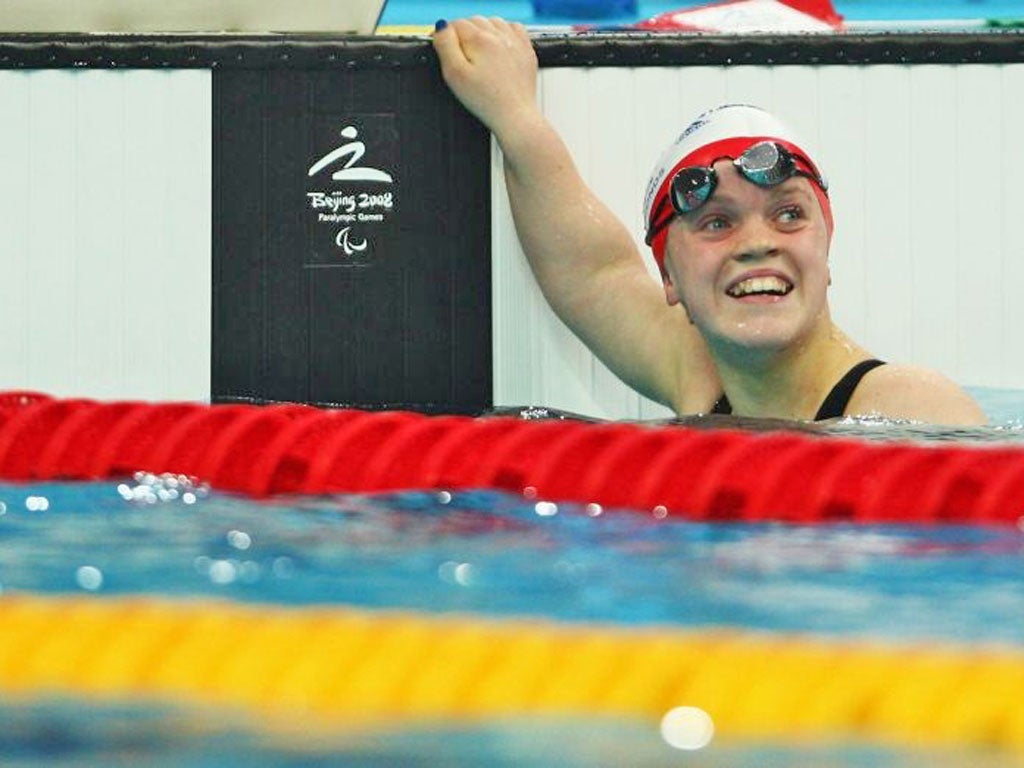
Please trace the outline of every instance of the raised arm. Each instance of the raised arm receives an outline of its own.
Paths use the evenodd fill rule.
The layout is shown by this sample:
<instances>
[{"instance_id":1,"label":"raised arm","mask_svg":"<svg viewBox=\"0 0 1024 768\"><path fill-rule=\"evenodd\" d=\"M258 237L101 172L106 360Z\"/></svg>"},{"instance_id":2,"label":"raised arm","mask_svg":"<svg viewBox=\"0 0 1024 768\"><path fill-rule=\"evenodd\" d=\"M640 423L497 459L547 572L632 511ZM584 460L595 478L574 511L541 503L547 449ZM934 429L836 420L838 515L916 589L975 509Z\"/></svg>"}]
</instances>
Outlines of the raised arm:
<instances>
[{"instance_id":1,"label":"raised arm","mask_svg":"<svg viewBox=\"0 0 1024 768\"><path fill-rule=\"evenodd\" d=\"M454 22L438 31L433 38L445 80L457 98L493 132L503 152L507 187L518 236L542 291L555 312L614 373L643 394L685 413L706 408L721 390L702 339L679 308L667 306L662 288L651 278L634 243L624 226L583 182L564 143L536 105L537 60L530 38L522 25L477 17Z\"/></svg>"}]
</instances>

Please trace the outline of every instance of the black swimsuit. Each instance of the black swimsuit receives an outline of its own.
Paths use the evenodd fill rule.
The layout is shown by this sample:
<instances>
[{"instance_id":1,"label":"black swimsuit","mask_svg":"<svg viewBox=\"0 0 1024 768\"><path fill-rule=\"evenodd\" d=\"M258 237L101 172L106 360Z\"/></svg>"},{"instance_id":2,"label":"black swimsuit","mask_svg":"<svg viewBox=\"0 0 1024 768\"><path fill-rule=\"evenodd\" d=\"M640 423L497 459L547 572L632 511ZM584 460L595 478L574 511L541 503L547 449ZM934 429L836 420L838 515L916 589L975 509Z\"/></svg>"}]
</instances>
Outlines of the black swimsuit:
<instances>
[{"instance_id":1,"label":"black swimsuit","mask_svg":"<svg viewBox=\"0 0 1024 768\"><path fill-rule=\"evenodd\" d=\"M817 421L843 416L846 408L854 392L864 375L875 368L885 364L882 360L868 359L856 364L839 380L826 397L814 418ZM715 414L732 414L732 408L725 394L716 402L711 412Z\"/></svg>"}]
</instances>

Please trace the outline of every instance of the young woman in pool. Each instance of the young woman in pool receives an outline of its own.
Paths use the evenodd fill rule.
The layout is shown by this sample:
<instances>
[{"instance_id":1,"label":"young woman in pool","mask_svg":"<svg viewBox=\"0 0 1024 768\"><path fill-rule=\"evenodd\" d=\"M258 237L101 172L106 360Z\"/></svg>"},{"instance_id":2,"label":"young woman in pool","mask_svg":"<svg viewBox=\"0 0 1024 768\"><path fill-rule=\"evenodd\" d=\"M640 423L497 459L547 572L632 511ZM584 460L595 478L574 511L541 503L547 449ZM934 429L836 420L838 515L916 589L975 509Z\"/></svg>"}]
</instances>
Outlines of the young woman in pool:
<instances>
[{"instance_id":1,"label":"young woman in pool","mask_svg":"<svg viewBox=\"0 0 1024 768\"><path fill-rule=\"evenodd\" d=\"M967 394L939 373L907 365L877 362L832 322L827 301L832 216L825 183L815 164L785 126L759 108L731 105L701 115L663 155L649 183L645 203L647 240L661 269L663 286L652 280L628 231L583 183L563 142L535 104L537 61L530 39L522 25L477 17L439 25L433 39L445 80L457 98L491 130L503 150L508 191L517 233L544 295L561 319L622 379L643 394L684 414L720 412L749 416L806 420L848 415L872 415L954 425L984 424L985 416Z\"/></svg>"}]
</instances>

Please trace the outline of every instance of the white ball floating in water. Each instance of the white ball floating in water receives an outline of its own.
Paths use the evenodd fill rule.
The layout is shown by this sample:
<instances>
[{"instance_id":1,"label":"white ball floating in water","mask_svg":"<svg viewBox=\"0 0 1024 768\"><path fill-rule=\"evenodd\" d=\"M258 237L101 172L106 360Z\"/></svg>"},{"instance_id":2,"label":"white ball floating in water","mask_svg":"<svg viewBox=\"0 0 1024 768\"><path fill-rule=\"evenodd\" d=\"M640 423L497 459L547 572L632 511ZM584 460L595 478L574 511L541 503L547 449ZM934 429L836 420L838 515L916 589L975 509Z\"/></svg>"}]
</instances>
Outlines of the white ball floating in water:
<instances>
[{"instance_id":1,"label":"white ball floating in water","mask_svg":"<svg viewBox=\"0 0 1024 768\"><path fill-rule=\"evenodd\" d=\"M663 716L660 726L661 736L666 743L676 749L694 751L704 748L711 742L714 735L714 724L712 719L706 711L697 707L689 706L681 706L672 709Z\"/></svg>"}]
</instances>

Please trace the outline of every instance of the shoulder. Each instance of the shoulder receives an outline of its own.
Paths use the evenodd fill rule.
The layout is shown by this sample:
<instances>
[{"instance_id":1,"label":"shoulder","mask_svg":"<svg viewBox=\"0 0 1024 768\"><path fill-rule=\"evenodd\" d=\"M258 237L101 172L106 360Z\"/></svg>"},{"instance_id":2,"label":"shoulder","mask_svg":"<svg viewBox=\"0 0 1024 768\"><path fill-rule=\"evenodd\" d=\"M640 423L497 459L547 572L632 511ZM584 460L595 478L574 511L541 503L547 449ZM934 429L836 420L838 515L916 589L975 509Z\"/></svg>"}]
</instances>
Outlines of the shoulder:
<instances>
[{"instance_id":1,"label":"shoulder","mask_svg":"<svg viewBox=\"0 0 1024 768\"><path fill-rule=\"evenodd\" d=\"M959 386L938 372L927 368L897 363L891 363L876 368L868 373L857 388L846 410L849 415L876 415L946 425L978 425L987 423L987 418L975 401Z\"/></svg>"}]
</instances>

